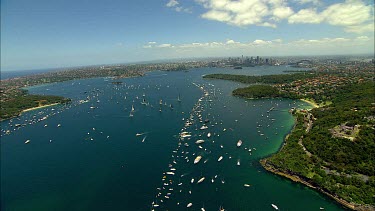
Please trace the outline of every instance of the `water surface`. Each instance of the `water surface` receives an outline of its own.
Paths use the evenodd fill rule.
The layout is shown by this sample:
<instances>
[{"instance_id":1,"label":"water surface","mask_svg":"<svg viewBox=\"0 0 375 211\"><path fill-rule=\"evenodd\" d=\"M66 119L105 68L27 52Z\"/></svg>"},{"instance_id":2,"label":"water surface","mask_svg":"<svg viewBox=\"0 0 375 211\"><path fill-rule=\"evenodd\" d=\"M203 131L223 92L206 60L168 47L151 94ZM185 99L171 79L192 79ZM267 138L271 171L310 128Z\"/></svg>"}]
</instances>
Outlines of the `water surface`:
<instances>
[{"instance_id":1,"label":"water surface","mask_svg":"<svg viewBox=\"0 0 375 211\"><path fill-rule=\"evenodd\" d=\"M221 205L227 210L273 210L271 204L277 205L280 210L318 210L322 206L327 210L338 210L343 209L330 199L308 188L267 172L259 164L259 159L276 152L280 147L286 134L291 130L294 120L287 110L296 106L304 107L309 106L303 102L284 99L247 100L231 96L231 90L246 85L228 81L202 79L202 75L213 73L226 73L256 75L273 74L282 74L288 67L253 67L240 70L207 68L194 69L187 72L150 72L145 77L122 79L122 84L114 86L109 79L101 78L71 81L33 87L29 89L31 93L60 95L71 98L74 102L67 106L57 106L25 113L20 118L2 122L1 153L1 210L149 210L153 208L151 203L159 205L155 210L185 210L188 203L192 203L190 210L200 210L202 206L207 210L218 210ZM183 131L189 132L192 136L182 140L178 134ZM195 142L200 139L206 140L200 149ZM193 160L199 155L203 156L201 161L194 165ZM244 142L240 148L235 145L240 138ZM187 128L184 124L191 118L192 125ZM202 177L206 178L201 184L196 183ZM204 130L200 129L203 124L209 127ZM15 129L14 124L25 124ZM5 135L6 129L11 131L9 135ZM30 140L30 144L25 144L25 140ZM223 155L223 161L217 161ZM174 172L173 176L165 172ZM142 104L144 97L146 106ZM250 183L250 187L243 186ZM207 138L209 132L212 136Z\"/></svg>"}]
</instances>

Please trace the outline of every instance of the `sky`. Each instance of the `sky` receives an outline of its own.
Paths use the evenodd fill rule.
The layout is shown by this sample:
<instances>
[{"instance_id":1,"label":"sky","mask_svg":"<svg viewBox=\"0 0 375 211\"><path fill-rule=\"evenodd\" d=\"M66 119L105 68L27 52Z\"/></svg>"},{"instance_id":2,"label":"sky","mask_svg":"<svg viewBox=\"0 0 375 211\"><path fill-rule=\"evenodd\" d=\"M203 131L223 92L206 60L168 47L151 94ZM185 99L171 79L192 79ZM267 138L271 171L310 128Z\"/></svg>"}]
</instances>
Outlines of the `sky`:
<instances>
[{"instance_id":1,"label":"sky","mask_svg":"<svg viewBox=\"0 0 375 211\"><path fill-rule=\"evenodd\" d=\"M209 0L31 0L1 0L1 71L53 68L103 64L127 63L165 59L240 56L272 56L360 54L374 54L374 0Z\"/></svg>"}]
</instances>

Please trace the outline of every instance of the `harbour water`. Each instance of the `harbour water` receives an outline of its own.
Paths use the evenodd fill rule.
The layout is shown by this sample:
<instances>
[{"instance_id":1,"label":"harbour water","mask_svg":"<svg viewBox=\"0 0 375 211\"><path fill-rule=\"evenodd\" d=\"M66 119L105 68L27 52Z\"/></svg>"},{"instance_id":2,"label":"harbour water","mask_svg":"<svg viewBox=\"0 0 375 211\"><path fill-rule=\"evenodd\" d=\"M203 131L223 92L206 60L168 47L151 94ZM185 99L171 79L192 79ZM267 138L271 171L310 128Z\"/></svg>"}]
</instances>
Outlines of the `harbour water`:
<instances>
[{"instance_id":1,"label":"harbour water","mask_svg":"<svg viewBox=\"0 0 375 211\"><path fill-rule=\"evenodd\" d=\"M29 89L30 93L58 95L71 98L71 105L50 107L25 113L20 118L1 122L1 210L202 210L219 210L220 206L228 210L274 210L271 204L277 205L280 210L318 210L322 207L326 210L343 210L341 206L323 195L306 187L265 171L259 164L259 159L276 152L281 147L284 138L290 131L294 123L293 117L287 111L292 107L309 107L305 102L280 99L248 100L231 96L231 90L246 85L228 81L203 79L202 75L213 73L225 73L255 75L280 74L289 67L253 67L240 70L208 68L193 69L187 72L166 72L156 71L148 73L144 77L121 79L122 84L112 84L112 79L102 78L70 81L33 87ZM199 154L203 158L196 164L192 163ZM199 145L194 143L201 138L205 142ZM241 147L236 146L238 139L243 141ZM181 138L181 132L192 136ZM196 184L203 176L205 181ZM222 161L218 161L219 156L223 156ZM207 125L207 129L200 128ZM31 141L25 144L26 139Z\"/></svg>"}]
</instances>

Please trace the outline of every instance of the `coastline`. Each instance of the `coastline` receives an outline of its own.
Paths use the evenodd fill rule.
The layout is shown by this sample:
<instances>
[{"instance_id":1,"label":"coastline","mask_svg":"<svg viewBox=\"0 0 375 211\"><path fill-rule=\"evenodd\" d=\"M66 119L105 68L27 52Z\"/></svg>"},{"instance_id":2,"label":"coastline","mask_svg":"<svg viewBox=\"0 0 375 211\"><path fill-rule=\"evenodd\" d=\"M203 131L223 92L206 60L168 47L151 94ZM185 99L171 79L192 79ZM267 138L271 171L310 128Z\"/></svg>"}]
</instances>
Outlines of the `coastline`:
<instances>
[{"instance_id":1,"label":"coastline","mask_svg":"<svg viewBox=\"0 0 375 211\"><path fill-rule=\"evenodd\" d=\"M30 111L39 109L48 107L53 106L60 104L61 103L51 103L53 104L49 104L41 106L30 108L22 110L21 113L27 112Z\"/></svg>"},{"instance_id":2,"label":"coastline","mask_svg":"<svg viewBox=\"0 0 375 211\"><path fill-rule=\"evenodd\" d=\"M259 160L259 162L263 168L267 171L277 175L288 179L294 182L302 184L317 191L329 197L334 200L338 203L347 208L352 210L365 211L375 211L375 208L371 206L359 204L351 203L343 199L339 198L339 197L328 192L321 187L313 183L307 179L296 174L291 171L287 171L287 172L280 169L279 169L271 163L268 162L268 157L269 159L272 155L269 156ZM276 154L282 151L284 147L288 140L288 138L294 131L294 129L297 123L297 121L295 118L295 123L292 130L291 130L289 134L287 134L283 142L283 144L280 148L275 154Z\"/></svg>"},{"instance_id":3,"label":"coastline","mask_svg":"<svg viewBox=\"0 0 375 211\"><path fill-rule=\"evenodd\" d=\"M294 175L290 173L284 172L279 170L267 162L267 158L264 158L259 161L262 167L266 170L272 173L283 177L292 180L293 182L300 183L308 187L318 191L322 193L336 201L338 203L349 209L354 210L370 210L370 208L357 205L350 203L331 194L327 192L320 187L314 185L300 177L296 175Z\"/></svg>"},{"instance_id":4,"label":"coastline","mask_svg":"<svg viewBox=\"0 0 375 211\"><path fill-rule=\"evenodd\" d=\"M315 108L319 108L320 106L314 101L309 99L303 98L299 100L301 100L302 101L308 103L314 107Z\"/></svg>"}]
</instances>

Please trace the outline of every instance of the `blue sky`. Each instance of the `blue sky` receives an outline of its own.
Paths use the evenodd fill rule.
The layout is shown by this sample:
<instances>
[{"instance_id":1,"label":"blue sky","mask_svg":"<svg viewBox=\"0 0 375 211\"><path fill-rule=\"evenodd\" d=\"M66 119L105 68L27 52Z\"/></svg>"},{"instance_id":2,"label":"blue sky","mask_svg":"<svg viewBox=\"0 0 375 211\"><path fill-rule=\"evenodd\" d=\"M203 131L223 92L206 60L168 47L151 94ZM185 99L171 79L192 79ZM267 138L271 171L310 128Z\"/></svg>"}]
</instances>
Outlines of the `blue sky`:
<instances>
[{"instance_id":1,"label":"blue sky","mask_svg":"<svg viewBox=\"0 0 375 211\"><path fill-rule=\"evenodd\" d=\"M198 0L55 0L1 0L1 71L102 64L121 63L165 59L195 57L236 56L243 55L253 56L314 55L374 53L374 4L372 0L357 0L331 1L309 0Z\"/></svg>"}]
</instances>

